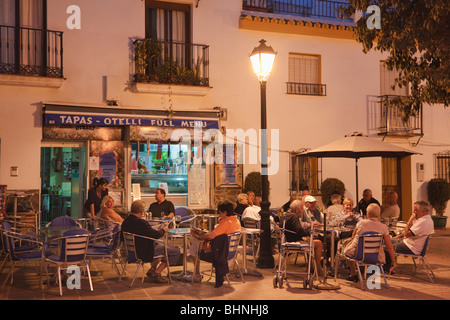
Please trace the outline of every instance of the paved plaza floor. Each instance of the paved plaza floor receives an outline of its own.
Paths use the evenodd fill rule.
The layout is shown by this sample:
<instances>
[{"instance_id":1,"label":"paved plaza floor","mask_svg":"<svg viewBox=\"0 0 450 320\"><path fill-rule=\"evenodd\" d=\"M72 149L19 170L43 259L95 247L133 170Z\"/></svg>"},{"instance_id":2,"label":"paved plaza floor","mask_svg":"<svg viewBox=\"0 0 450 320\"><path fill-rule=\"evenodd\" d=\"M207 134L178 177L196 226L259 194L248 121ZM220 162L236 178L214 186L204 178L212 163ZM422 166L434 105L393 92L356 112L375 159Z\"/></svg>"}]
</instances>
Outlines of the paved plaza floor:
<instances>
[{"instance_id":1,"label":"paved plaza floor","mask_svg":"<svg viewBox=\"0 0 450 320\"><path fill-rule=\"evenodd\" d=\"M388 289L381 282L381 288L362 291L359 283L349 282L342 278L338 278L340 288L335 290L303 289L303 284L292 281L300 280L293 276L287 278L293 282L285 284L282 288L274 288L273 283L274 269L259 269L261 277L249 275L244 276L245 282L241 282L233 273L231 277L231 289L226 283L220 288L214 288L214 279L208 282L196 283L192 284L185 281L174 280L171 284L157 284L149 282L147 277L141 282L142 275L141 271L132 288L129 287L131 277L126 277L119 283L118 278L109 261L94 260L91 264L94 292L90 292L88 281L83 279L80 290L64 288L62 298L57 286L47 285L40 289L38 283L38 277L34 265L30 263L27 267L21 266L17 268L12 286L9 281L0 292L0 300L162 300L184 302L194 304L200 301L215 301L219 303L229 301L241 302L258 300L260 304L265 301L314 300L448 300L450 296L450 229L439 230L431 237L429 250L426 256L434 271L436 278L433 283L430 282L421 264L415 269L411 258L407 259L403 257L398 257L398 267L396 273L390 276ZM288 271L304 270L303 260L294 265L294 259L289 261ZM211 268L208 263L202 262L201 267L202 272L206 274L206 269ZM135 265L129 265L128 274L134 274ZM182 266L176 266L171 268L173 272L181 270ZM0 279L3 280L6 274L4 269ZM333 279L329 278L330 283L334 284ZM188 268L192 271L192 263ZM253 265L249 262L248 267Z\"/></svg>"}]
</instances>

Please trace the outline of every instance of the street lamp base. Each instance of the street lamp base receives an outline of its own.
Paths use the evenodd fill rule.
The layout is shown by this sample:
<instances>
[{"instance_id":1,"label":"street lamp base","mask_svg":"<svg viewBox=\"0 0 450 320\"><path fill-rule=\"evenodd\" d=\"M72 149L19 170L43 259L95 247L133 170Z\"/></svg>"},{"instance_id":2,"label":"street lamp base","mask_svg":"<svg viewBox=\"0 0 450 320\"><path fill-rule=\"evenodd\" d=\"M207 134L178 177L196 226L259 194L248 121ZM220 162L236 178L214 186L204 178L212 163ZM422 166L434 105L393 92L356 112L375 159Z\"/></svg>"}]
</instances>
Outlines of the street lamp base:
<instances>
[{"instance_id":1,"label":"street lamp base","mask_svg":"<svg viewBox=\"0 0 450 320\"><path fill-rule=\"evenodd\" d=\"M269 254L261 254L260 252L257 263L257 267L262 269L267 268L274 268L274 260L273 255Z\"/></svg>"}]
</instances>

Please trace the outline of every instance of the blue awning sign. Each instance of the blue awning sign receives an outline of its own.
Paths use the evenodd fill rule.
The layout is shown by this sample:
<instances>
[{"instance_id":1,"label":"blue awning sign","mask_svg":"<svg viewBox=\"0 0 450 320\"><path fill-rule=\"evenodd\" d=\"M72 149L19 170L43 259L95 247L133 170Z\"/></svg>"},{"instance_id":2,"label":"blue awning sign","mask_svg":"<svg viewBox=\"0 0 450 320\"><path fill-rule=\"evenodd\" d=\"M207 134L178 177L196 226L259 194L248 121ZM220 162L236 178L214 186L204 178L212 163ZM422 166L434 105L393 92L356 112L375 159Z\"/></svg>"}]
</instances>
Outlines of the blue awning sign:
<instances>
[{"instance_id":1,"label":"blue awning sign","mask_svg":"<svg viewBox=\"0 0 450 320\"><path fill-rule=\"evenodd\" d=\"M145 126L168 127L196 128L209 129L218 129L219 127L218 121L208 120L177 119L169 119L119 116L87 115L79 114L75 115L67 114L51 114L45 113L45 124L66 125L78 125L101 126L124 126L128 125L133 126Z\"/></svg>"}]
</instances>

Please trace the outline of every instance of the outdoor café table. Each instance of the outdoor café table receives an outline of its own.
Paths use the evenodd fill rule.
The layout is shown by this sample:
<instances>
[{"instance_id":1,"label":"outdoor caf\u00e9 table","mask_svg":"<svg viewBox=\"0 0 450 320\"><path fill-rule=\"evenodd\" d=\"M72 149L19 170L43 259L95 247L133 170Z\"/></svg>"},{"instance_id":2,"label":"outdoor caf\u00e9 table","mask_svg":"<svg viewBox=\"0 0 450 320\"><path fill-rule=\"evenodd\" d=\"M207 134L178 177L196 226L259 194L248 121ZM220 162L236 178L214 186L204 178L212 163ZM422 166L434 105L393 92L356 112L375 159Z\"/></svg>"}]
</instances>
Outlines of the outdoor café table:
<instances>
[{"instance_id":1,"label":"outdoor caf\u00e9 table","mask_svg":"<svg viewBox=\"0 0 450 320\"><path fill-rule=\"evenodd\" d=\"M200 227L203 229L207 229L205 230L211 231L213 230L215 226L218 222L219 215L217 214L199 214L201 215L197 215L202 218L202 223L204 224Z\"/></svg>"},{"instance_id":2,"label":"outdoor caf\u00e9 table","mask_svg":"<svg viewBox=\"0 0 450 320\"><path fill-rule=\"evenodd\" d=\"M326 233L331 235L330 244L330 260L331 266L334 266L335 252L336 248L335 247L335 241L336 237L338 237L344 232L350 232L354 230L354 226L334 226L332 227L327 227L326 229ZM314 233L323 235L325 237L324 231L324 227L322 226L314 229Z\"/></svg>"},{"instance_id":3,"label":"outdoor caf\u00e9 table","mask_svg":"<svg viewBox=\"0 0 450 320\"><path fill-rule=\"evenodd\" d=\"M77 226L59 226L57 227L47 227L41 228L40 232L40 236L41 240L43 243L42 250L42 254L40 266L40 272L39 279L40 289L42 289L42 276L44 268L45 256L46 249L51 242L53 240L57 238L62 237L65 232L69 230L76 229L82 229Z\"/></svg>"},{"instance_id":4,"label":"outdoor caf\u00e9 table","mask_svg":"<svg viewBox=\"0 0 450 320\"><path fill-rule=\"evenodd\" d=\"M250 275L260 277L262 277L262 273L256 270L256 263L254 262L255 266L255 270L249 269L247 267L246 249L247 247L247 236L250 235L254 235L259 234L263 231L261 229L247 228L242 227L244 228L241 228L242 239L243 249L243 268L241 268L241 270L242 274L246 275Z\"/></svg>"},{"instance_id":5,"label":"outdoor caf\u00e9 table","mask_svg":"<svg viewBox=\"0 0 450 320\"><path fill-rule=\"evenodd\" d=\"M177 276L177 279L180 280L187 276L187 248L188 236L190 233L190 228L172 228L174 229L169 229L169 236L173 237L177 237L182 236L183 238L183 269L181 273Z\"/></svg>"}]
</instances>

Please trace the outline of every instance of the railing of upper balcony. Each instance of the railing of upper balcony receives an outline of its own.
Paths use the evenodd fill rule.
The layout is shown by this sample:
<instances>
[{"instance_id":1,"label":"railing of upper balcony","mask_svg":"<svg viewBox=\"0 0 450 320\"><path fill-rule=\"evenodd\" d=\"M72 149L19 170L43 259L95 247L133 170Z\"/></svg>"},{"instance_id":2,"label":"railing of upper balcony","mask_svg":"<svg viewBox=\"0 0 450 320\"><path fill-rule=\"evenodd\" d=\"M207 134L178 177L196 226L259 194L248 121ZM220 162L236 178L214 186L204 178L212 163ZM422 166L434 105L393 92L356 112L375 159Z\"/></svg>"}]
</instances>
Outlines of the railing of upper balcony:
<instances>
[{"instance_id":1,"label":"railing of upper balcony","mask_svg":"<svg viewBox=\"0 0 450 320\"><path fill-rule=\"evenodd\" d=\"M176 84L198 86L209 86L209 46L205 45L184 43L185 42L168 42L150 38L146 39L134 40L134 57L135 67L134 82L152 82L164 84Z\"/></svg>"},{"instance_id":2,"label":"railing of upper balcony","mask_svg":"<svg viewBox=\"0 0 450 320\"><path fill-rule=\"evenodd\" d=\"M250 0L243 0L243 10L258 11L281 14L299 15L305 17L318 18L337 19L338 17L337 11L340 6L346 7L347 3L337 1L319 0Z\"/></svg>"},{"instance_id":3,"label":"railing of upper balcony","mask_svg":"<svg viewBox=\"0 0 450 320\"><path fill-rule=\"evenodd\" d=\"M397 108L390 105L390 100L400 96L390 95L384 95L378 97L378 102L380 105L380 123L378 129L378 135L393 135L416 136L423 136L422 117L422 106L417 114L409 117L407 121L403 121L401 111Z\"/></svg>"},{"instance_id":4,"label":"railing of upper balcony","mask_svg":"<svg viewBox=\"0 0 450 320\"><path fill-rule=\"evenodd\" d=\"M301 83L287 82L287 94L307 95L320 96L326 96L326 85L322 84Z\"/></svg>"},{"instance_id":5,"label":"railing of upper balcony","mask_svg":"<svg viewBox=\"0 0 450 320\"><path fill-rule=\"evenodd\" d=\"M0 74L5 74L26 75L59 78L63 78L63 33L58 31L54 31L30 28L0 25Z\"/></svg>"}]
</instances>

